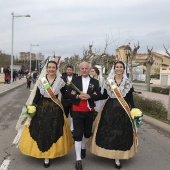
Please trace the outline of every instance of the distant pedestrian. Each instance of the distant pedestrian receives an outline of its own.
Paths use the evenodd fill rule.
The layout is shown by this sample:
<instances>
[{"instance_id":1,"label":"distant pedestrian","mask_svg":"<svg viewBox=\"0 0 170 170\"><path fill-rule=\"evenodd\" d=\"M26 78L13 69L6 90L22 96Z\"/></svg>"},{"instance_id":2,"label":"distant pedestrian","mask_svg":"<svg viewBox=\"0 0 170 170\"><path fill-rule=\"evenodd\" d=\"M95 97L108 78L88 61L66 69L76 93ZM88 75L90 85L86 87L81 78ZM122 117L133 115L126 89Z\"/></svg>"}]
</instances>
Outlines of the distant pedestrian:
<instances>
[{"instance_id":1,"label":"distant pedestrian","mask_svg":"<svg viewBox=\"0 0 170 170\"><path fill-rule=\"evenodd\" d=\"M27 88L29 88L30 90L32 80L31 71L26 75L27 83Z\"/></svg>"},{"instance_id":2,"label":"distant pedestrian","mask_svg":"<svg viewBox=\"0 0 170 170\"><path fill-rule=\"evenodd\" d=\"M18 72L19 81L22 77L22 73L21 68Z\"/></svg>"},{"instance_id":3,"label":"distant pedestrian","mask_svg":"<svg viewBox=\"0 0 170 170\"><path fill-rule=\"evenodd\" d=\"M4 69L5 79L5 80L4 84L10 84L11 76L10 75L11 73L9 67L6 69Z\"/></svg>"},{"instance_id":4,"label":"distant pedestrian","mask_svg":"<svg viewBox=\"0 0 170 170\"><path fill-rule=\"evenodd\" d=\"M14 70L13 71L13 82L17 80L17 74L18 76L17 71L16 69Z\"/></svg>"},{"instance_id":5,"label":"distant pedestrian","mask_svg":"<svg viewBox=\"0 0 170 170\"><path fill-rule=\"evenodd\" d=\"M37 72L35 70L32 75L32 80L34 85L35 84L37 79Z\"/></svg>"}]
</instances>

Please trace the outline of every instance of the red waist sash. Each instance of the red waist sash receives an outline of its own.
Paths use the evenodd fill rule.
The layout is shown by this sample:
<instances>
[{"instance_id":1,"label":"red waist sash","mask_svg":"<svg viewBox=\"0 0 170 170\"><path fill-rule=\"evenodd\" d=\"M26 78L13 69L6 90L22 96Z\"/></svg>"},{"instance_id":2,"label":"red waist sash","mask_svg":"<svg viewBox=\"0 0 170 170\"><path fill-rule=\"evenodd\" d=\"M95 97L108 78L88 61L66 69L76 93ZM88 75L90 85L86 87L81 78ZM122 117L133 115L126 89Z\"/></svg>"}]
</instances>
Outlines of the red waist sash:
<instances>
[{"instance_id":1,"label":"red waist sash","mask_svg":"<svg viewBox=\"0 0 170 170\"><path fill-rule=\"evenodd\" d=\"M80 100L80 102L78 106L73 104L72 107L73 111L77 111L84 112L94 111L94 108L89 109L87 106L87 100Z\"/></svg>"}]
</instances>

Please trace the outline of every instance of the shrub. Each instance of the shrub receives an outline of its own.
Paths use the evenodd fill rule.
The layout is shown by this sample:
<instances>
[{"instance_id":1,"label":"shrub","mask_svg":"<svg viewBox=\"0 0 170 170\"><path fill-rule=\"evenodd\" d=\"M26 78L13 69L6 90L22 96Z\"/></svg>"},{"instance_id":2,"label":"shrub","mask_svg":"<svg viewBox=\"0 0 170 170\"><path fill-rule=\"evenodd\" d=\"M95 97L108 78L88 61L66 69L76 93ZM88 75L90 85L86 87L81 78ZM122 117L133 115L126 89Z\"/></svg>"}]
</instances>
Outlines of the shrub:
<instances>
[{"instance_id":1,"label":"shrub","mask_svg":"<svg viewBox=\"0 0 170 170\"><path fill-rule=\"evenodd\" d=\"M160 101L147 99L148 98L144 98L136 94L134 94L134 99L135 107L138 108L145 114L152 117L167 123L167 115L168 113L166 109Z\"/></svg>"},{"instance_id":2,"label":"shrub","mask_svg":"<svg viewBox=\"0 0 170 170\"><path fill-rule=\"evenodd\" d=\"M169 89L168 88L156 87L152 87L152 92L163 94L169 95Z\"/></svg>"},{"instance_id":3,"label":"shrub","mask_svg":"<svg viewBox=\"0 0 170 170\"><path fill-rule=\"evenodd\" d=\"M145 81L135 80L131 81L134 83L145 83Z\"/></svg>"},{"instance_id":4,"label":"shrub","mask_svg":"<svg viewBox=\"0 0 170 170\"><path fill-rule=\"evenodd\" d=\"M160 74L154 74L156 75L151 75L150 78L154 78L159 79L160 78Z\"/></svg>"}]
</instances>

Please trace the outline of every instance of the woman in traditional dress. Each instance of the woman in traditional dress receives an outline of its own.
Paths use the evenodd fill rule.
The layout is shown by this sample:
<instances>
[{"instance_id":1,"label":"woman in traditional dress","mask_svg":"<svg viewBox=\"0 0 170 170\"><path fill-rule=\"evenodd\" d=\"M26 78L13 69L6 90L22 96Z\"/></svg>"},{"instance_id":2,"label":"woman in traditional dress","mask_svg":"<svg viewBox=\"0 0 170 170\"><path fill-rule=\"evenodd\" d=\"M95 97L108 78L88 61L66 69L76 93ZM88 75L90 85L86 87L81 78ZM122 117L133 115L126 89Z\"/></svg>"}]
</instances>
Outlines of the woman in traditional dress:
<instances>
[{"instance_id":1,"label":"woman in traditional dress","mask_svg":"<svg viewBox=\"0 0 170 170\"><path fill-rule=\"evenodd\" d=\"M91 70L91 75L93 78L98 80L99 81L99 85L101 90L101 94L103 94L104 90L104 85L105 81L104 77L102 77L100 72L98 68L97 67L93 67ZM95 105L96 105L94 109L95 109L94 118L95 119L97 115L97 114L100 110L104 102L104 100L97 100L99 101L95 101Z\"/></svg>"},{"instance_id":2,"label":"woman in traditional dress","mask_svg":"<svg viewBox=\"0 0 170 170\"><path fill-rule=\"evenodd\" d=\"M57 63L54 61L49 61L46 66L46 74L40 76L40 78L37 83L37 89L35 95L33 99L33 105L36 105L36 113L29 124L25 125L19 144L19 148L23 154L37 158L44 158L44 167L50 167L50 159L63 156L67 154L73 147L73 141L71 133L69 126L68 121L63 112L63 107L59 99L58 100L60 92L64 95L65 93L65 85L64 81L60 78L60 74L56 75L57 69Z\"/></svg>"},{"instance_id":3,"label":"woman in traditional dress","mask_svg":"<svg viewBox=\"0 0 170 170\"><path fill-rule=\"evenodd\" d=\"M118 61L113 67L111 72L107 79L107 80L104 86L104 92L103 97L104 99L108 98L105 103L101 111L96 118L93 127L93 136L90 138L89 143L90 151L94 154L99 156L108 158L115 159L115 167L118 169L122 168L119 159L128 159L134 156L137 151L136 148L136 132L133 128L133 122L129 114L129 111L134 108L134 104L132 92L134 91L131 81L126 77L125 67L124 62ZM115 94L112 87L117 87L119 95ZM119 93L124 101L125 102L120 102ZM124 107L125 105L128 111L128 107L129 108L128 114Z\"/></svg>"}]
</instances>

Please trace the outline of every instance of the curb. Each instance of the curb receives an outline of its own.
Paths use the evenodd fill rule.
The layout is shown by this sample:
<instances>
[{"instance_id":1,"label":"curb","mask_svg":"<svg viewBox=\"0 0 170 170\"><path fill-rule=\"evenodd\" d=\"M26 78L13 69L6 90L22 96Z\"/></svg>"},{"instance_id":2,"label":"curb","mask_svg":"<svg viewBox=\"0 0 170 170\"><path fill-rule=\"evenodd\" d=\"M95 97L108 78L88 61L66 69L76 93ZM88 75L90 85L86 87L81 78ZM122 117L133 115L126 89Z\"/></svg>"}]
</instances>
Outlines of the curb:
<instances>
[{"instance_id":1,"label":"curb","mask_svg":"<svg viewBox=\"0 0 170 170\"><path fill-rule=\"evenodd\" d=\"M25 85L26 83L27 82L24 83L19 85L8 90L1 93L0 92L0 96L2 96L11 91L20 87L21 86Z\"/></svg>"},{"instance_id":2,"label":"curb","mask_svg":"<svg viewBox=\"0 0 170 170\"><path fill-rule=\"evenodd\" d=\"M161 129L162 130L170 134L170 125L165 123L153 118L146 115L143 115L143 120L149 124L153 125L154 126Z\"/></svg>"}]
</instances>

